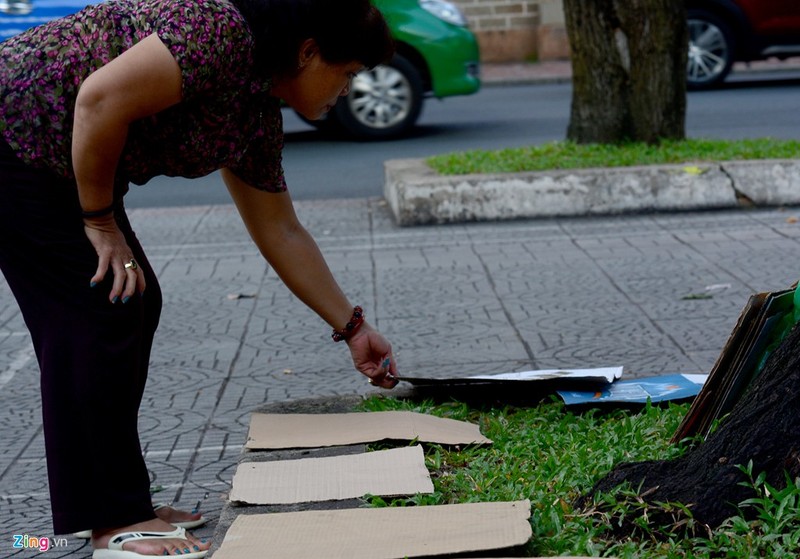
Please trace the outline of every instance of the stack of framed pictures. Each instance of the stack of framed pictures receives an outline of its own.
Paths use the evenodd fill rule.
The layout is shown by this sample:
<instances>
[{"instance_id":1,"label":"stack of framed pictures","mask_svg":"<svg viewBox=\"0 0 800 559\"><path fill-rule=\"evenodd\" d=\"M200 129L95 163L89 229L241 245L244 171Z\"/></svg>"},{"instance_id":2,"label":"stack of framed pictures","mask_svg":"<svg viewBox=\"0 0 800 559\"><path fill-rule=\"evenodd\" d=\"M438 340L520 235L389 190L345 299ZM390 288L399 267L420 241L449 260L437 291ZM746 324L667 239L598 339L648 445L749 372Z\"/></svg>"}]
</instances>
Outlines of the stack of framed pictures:
<instances>
[{"instance_id":1,"label":"stack of framed pictures","mask_svg":"<svg viewBox=\"0 0 800 559\"><path fill-rule=\"evenodd\" d=\"M739 316L737 323L702 388L694 400L689 411L673 436L672 441L677 442L688 437L700 436L705 437L711 429L715 421L729 413L761 371L768 355L796 322L795 311L795 287L783 291L753 294Z\"/></svg>"}]
</instances>

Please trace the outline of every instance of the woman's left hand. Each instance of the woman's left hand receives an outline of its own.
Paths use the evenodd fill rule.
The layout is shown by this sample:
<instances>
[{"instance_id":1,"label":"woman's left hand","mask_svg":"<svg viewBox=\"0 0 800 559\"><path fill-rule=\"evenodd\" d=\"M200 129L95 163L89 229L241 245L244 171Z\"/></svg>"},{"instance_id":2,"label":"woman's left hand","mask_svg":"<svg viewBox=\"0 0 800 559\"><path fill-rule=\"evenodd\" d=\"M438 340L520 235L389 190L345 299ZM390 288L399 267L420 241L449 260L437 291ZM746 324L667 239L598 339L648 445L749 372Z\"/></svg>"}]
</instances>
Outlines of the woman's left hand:
<instances>
[{"instance_id":1,"label":"woman's left hand","mask_svg":"<svg viewBox=\"0 0 800 559\"><path fill-rule=\"evenodd\" d=\"M87 237L97 252L98 258L98 265L95 273L89 284L93 286L99 284L105 279L109 269L113 275L113 284L108 297L111 303L116 303L121 297L124 304L136 293L143 293L146 286L144 274L134 259L132 252L112 215L89 219L84 219L84 227Z\"/></svg>"},{"instance_id":2,"label":"woman's left hand","mask_svg":"<svg viewBox=\"0 0 800 559\"><path fill-rule=\"evenodd\" d=\"M355 368L367 377L371 385L389 389L393 388L399 383L396 365L392 351L391 345L380 333L365 322L347 341L352 357Z\"/></svg>"}]
</instances>

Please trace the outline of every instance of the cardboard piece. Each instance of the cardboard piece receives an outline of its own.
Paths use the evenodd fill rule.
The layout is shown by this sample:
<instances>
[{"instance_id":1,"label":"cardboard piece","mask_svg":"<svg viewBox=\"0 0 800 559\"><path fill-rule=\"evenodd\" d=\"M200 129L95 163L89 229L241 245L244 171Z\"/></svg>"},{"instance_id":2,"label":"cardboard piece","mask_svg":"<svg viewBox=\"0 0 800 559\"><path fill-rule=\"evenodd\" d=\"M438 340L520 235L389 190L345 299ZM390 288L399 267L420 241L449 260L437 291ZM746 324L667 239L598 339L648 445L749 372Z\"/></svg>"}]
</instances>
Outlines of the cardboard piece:
<instances>
[{"instance_id":1,"label":"cardboard piece","mask_svg":"<svg viewBox=\"0 0 800 559\"><path fill-rule=\"evenodd\" d=\"M753 294L748 300L739 317L735 326L710 372L706 382L670 441L676 442L695 435L706 436L710 430L713 422L730 412L760 372L770 345L777 342L787 327L795 323L794 310L795 288L776 292Z\"/></svg>"},{"instance_id":2,"label":"cardboard piece","mask_svg":"<svg viewBox=\"0 0 800 559\"><path fill-rule=\"evenodd\" d=\"M578 390L582 387L596 387L605 386L612 383L621 377L623 373L623 366L583 369L546 369L504 373L489 375L477 375L461 377L437 378L403 376L400 380L408 382L416 386L453 385L479 385L483 384L512 386L524 383L551 390L566 389Z\"/></svg>"},{"instance_id":3,"label":"cardboard piece","mask_svg":"<svg viewBox=\"0 0 800 559\"><path fill-rule=\"evenodd\" d=\"M350 455L328 457L240 463L234 476L230 500L250 504L285 504L358 498L368 494L384 496L412 495L418 493L433 493L434 487L426 467L422 446L415 446Z\"/></svg>"},{"instance_id":4,"label":"cardboard piece","mask_svg":"<svg viewBox=\"0 0 800 559\"><path fill-rule=\"evenodd\" d=\"M246 449L314 448L391 440L415 440L449 445L478 444L491 444L491 440L481 434L477 425L455 420L407 411L389 411L339 414L252 414Z\"/></svg>"},{"instance_id":5,"label":"cardboard piece","mask_svg":"<svg viewBox=\"0 0 800 559\"><path fill-rule=\"evenodd\" d=\"M563 399L566 405L645 404L648 399L653 403L668 401L674 401L692 398L699 393L708 375L678 374L673 374L637 379L617 381L604 389L596 391L558 391L559 396Z\"/></svg>"},{"instance_id":6,"label":"cardboard piece","mask_svg":"<svg viewBox=\"0 0 800 559\"><path fill-rule=\"evenodd\" d=\"M396 559L508 548L526 543L531 538L530 501L495 502L413 507L364 508L328 511L308 511L238 516L230 527L214 559L251 559L261 557L279 557L283 559L303 559L329 557L356 559Z\"/></svg>"}]
</instances>

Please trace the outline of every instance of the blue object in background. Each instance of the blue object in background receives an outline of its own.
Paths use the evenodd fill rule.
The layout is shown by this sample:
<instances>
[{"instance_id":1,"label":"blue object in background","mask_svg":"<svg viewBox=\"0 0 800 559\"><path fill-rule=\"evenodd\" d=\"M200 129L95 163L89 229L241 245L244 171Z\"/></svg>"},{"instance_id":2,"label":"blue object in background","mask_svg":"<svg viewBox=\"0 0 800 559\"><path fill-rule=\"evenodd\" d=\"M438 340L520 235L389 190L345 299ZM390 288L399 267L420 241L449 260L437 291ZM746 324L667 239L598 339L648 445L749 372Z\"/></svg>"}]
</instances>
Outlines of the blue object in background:
<instances>
[{"instance_id":1,"label":"blue object in background","mask_svg":"<svg viewBox=\"0 0 800 559\"><path fill-rule=\"evenodd\" d=\"M649 400L654 403L659 402L692 398L698 394L708 375L694 375L673 374L646 378L617 381L602 390L588 392L584 391L558 391L559 395L567 405L608 404L612 403L625 404L644 404Z\"/></svg>"},{"instance_id":2,"label":"blue object in background","mask_svg":"<svg viewBox=\"0 0 800 559\"><path fill-rule=\"evenodd\" d=\"M0 0L0 42L30 28L67 15L77 12L91 3L86 0Z\"/></svg>"}]
</instances>

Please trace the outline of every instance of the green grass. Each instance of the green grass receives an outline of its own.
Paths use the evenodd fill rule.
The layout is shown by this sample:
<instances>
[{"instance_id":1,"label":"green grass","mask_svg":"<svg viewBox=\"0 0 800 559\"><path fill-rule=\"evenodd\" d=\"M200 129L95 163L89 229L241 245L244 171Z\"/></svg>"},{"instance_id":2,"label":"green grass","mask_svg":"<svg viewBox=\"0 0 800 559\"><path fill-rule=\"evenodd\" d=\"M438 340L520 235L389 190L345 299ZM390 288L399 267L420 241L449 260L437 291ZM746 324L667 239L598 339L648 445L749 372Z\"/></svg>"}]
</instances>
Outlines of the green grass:
<instances>
[{"instance_id":1,"label":"green grass","mask_svg":"<svg viewBox=\"0 0 800 559\"><path fill-rule=\"evenodd\" d=\"M477 409L462 403L438 404L377 397L364 401L363 410L376 411L403 409L476 423L493 444L460 448L426 445L426 462L434 483L435 493L390 500L374 496L367 498L370 506L402 506L530 499L533 534L524 556L586 555L625 558L765 557L782 558L797 557L800 550L800 480L787 480L787 489L777 490L764 483L764 478L746 470L759 496L739 506L754 509L757 519L732 518L711 534L703 531L703 537L681 537L671 530L678 525L694 522L684 506L664 503L659 510L668 510L675 520L672 526L650 526L645 520L649 509L630 488L616 495L600 495L597 502L605 505L579 511L572 507L575 499L590 489L594 483L620 461L677 458L686 449L668 442L687 410L688 405L670 405L667 409L648 405L639 413L618 410L602 413L596 410L576 414L555 400L527 408L510 407ZM633 536L615 539L613 524L624 521L639 526Z\"/></svg>"},{"instance_id":2,"label":"green grass","mask_svg":"<svg viewBox=\"0 0 800 559\"><path fill-rule=\"evenodd\" d=\"M619 167L645 165L763 159L791 159L800 157L800 141L764 138L733 141L721 140L689 139L681 141L663 141L657 145L638 143L616 144L577 144L570 142L554 142L533 146L493 151L477 150L433 156L425 160L435 171L445 175L496 173L603 167Z\"/></svg>"}]
</instances>

